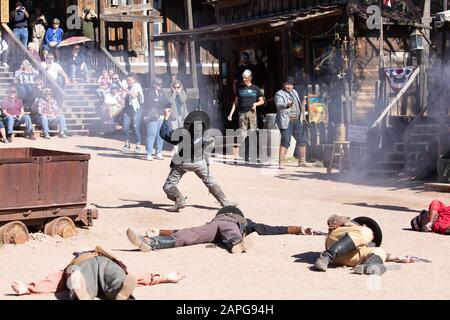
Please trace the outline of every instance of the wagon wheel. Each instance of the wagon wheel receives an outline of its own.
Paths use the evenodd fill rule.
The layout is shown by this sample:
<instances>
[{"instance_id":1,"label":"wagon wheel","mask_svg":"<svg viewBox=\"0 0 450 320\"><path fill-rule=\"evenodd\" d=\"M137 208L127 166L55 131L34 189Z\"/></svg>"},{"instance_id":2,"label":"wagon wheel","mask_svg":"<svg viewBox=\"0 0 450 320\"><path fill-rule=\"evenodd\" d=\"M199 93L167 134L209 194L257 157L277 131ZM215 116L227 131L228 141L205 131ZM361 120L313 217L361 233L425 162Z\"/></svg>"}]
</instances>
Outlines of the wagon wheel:
<instances>
[{"instance_id":1,"label":"wagon wheel","mask_svg":"<svg viewBox=\"0 0 450 320\"><path fill-rule=\"evenodd\" d=\"M25 224L19 221L14 221L3 225L0 229L0 240L5 244L16 244L16 245L25 243L28 239L29 235L27 228Z\"/></svg>"},{"instance_id":2,"label":"wagon wheel","mask_svg":"<svg viewBox=\"0 0 450 320\"><path fill-rule=\"evenodd\" d=\"M69 238L73 236L76 232L76 228L74 223L70 218L66 217L61 217L54 219L46 224L44 228L44 233L47 235L53 236L58 235L64 238Z\"/></svg>"}]
</instances>

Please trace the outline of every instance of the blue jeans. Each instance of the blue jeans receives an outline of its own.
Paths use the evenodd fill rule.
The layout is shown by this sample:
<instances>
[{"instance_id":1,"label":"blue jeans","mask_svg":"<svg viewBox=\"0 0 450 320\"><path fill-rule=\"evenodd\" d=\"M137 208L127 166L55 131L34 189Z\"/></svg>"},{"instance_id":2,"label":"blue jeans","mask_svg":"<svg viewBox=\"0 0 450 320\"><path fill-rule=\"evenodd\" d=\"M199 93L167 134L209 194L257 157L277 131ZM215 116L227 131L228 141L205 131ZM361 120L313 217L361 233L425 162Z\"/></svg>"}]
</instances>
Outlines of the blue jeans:
<instances>
[{"instance_id":1,"label":"blue jeans","mask_svg":"<svg viewBox=\"0 0 450 320\"><path fill-rule=\"evenodd\" d=\"M162 118L154 121L147 121L145 122L146 128L146 149L147 155L151 155L152 153L153 148L156 138L156 154L160 153L162 152L163 144L163 140L159 133L163 122Z\"/></svg>"},{"instance_id":2,"label":"blue jeans","mask_svg":"<svg viewBox=\"0 0 450 320\"><path fill-rule=\"evenodd\" d=\"M47 116L41 116L40 119L41 124L42 128L43 129L45 134L48 134L49 130L49 123L52 125L56 124L55 123L59 125L59 132L61 133L66 131L67 130L65 117L63 115L59 115L54 118L50 119L49 120Z\"/></svg>"},{"instance_id":3,"label":"blue jeans","mask_svg":"<svg viewBox=\"0 0 450 320\"><path fill-rule=\"evenodd\" d=\"M132 122L136 135L136 144L139 145L141 144L141 126L142 112L142 108L140 108L135 112L129 112L126 109L123 115L123 129L126 141L130 141L130 136L129 132Z\"/></svg>"},{"instance_id":4,"label":"blue jeans","mask_svg":"<svg viewBox=\"0 0 450 320\"><path fill-rule=\"evenodd\" d=\"M26 132L29 133L32 131L32 124L30 116L25 114L19 119L18 120L11 116L9 116L5 118L7 133L7 135L11 135L13 132L14 125L19 125L23 123L27 124L26 125Z\"/></svg>"},{"instance_id":5,"label":"blue jeans","mask_svg":"<svg viewBox=\"0 0 450 320\"><path fill-rule=\"evenodd\" d=\"M293 120L295 121L290 120L289 125L287 129L280 129L281 137L281 146L288 148L289 148L292 135L296 141L296 145L297 147L302 146L306 146L308 142L307 138L308 138L306 130L306 126L299 120Z\"/></svg>"},{"instance_id":6,"label":"blue jeans","mask_svg":"<svg viewBox=\"0 0 450 320\"><path fill-rule=\"evenodd\" d=\"M28 40L28 28L14 28L13 31L14 34L17 39L22 43L25 48L27 48Z\"/></svg>"},{"instance_id":7,"label":"blue jeans","mask_svg":"<svg viewBox=\"0 0 450 320\"><path fill-rule=\"evenodd\" d=\"M77 75L77 70L81 76L85 78L88 76L88 71L87 66L84 66L83 68L76 66L78 65L72 64L70 66L70 78L75 79Z\"/></svg>"}]
</instances>

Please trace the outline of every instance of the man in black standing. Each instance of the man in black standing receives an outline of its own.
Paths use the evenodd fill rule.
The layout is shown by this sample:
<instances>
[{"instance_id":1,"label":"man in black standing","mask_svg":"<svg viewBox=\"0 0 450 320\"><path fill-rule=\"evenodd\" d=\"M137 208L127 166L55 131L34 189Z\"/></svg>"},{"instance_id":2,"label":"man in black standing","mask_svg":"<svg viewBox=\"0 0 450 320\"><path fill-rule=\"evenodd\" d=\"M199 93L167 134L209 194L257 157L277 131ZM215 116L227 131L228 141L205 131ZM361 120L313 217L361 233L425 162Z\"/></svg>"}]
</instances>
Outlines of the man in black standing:
<instances>
[{"instance_id":1,"label":"man in black standing","mask_svg":"<svg viewBox=\"0 0 450 320\"><path fill-rule=\"evenodd\" d=\"M28 24L27 19L29 18L29 14L26 9L23 5L21 1L16 1L15 6L15 10L11 12L10 19L15 37L22 43L26 49L28 42Z\"/></svg>"}]
</instances>

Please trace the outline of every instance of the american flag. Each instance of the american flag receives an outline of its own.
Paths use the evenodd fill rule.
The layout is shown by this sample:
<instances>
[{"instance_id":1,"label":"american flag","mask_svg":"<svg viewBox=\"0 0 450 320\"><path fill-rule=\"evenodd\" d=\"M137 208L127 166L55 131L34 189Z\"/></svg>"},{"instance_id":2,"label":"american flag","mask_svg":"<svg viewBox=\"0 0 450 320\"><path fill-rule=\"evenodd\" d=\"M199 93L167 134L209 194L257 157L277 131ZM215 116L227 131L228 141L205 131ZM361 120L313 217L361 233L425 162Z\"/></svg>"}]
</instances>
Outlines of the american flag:
<instances>
[{"instance_id":1,"label":"american flag","mask_svg":"<svg viewBox=\"0 0 450 320\"><path fill-rule=\"evenodd\" d=\"M384 5L391 7L391 0L383 0Z\"/></svg>"}]
</instances>

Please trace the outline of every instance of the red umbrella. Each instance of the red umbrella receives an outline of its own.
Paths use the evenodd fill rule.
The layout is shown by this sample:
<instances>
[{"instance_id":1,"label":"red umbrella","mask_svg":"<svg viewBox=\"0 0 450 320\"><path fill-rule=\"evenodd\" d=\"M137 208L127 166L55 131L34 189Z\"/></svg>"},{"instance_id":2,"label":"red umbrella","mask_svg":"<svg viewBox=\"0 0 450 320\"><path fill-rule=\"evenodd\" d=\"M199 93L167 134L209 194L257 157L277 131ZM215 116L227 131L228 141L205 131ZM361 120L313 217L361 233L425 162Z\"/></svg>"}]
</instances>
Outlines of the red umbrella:
<instances>
[{"instance_id":1,"label":"red umbrella","mask_svg":"<svg viewBox=\"0 0 450 320\"><path fill-rule=\"evenodd\" d=\"M93 41L89 38L84 36L74 36L61 41L58 47L61 47L73 45L83 43L90 41Z\"/></svg>"}]
</instances>

